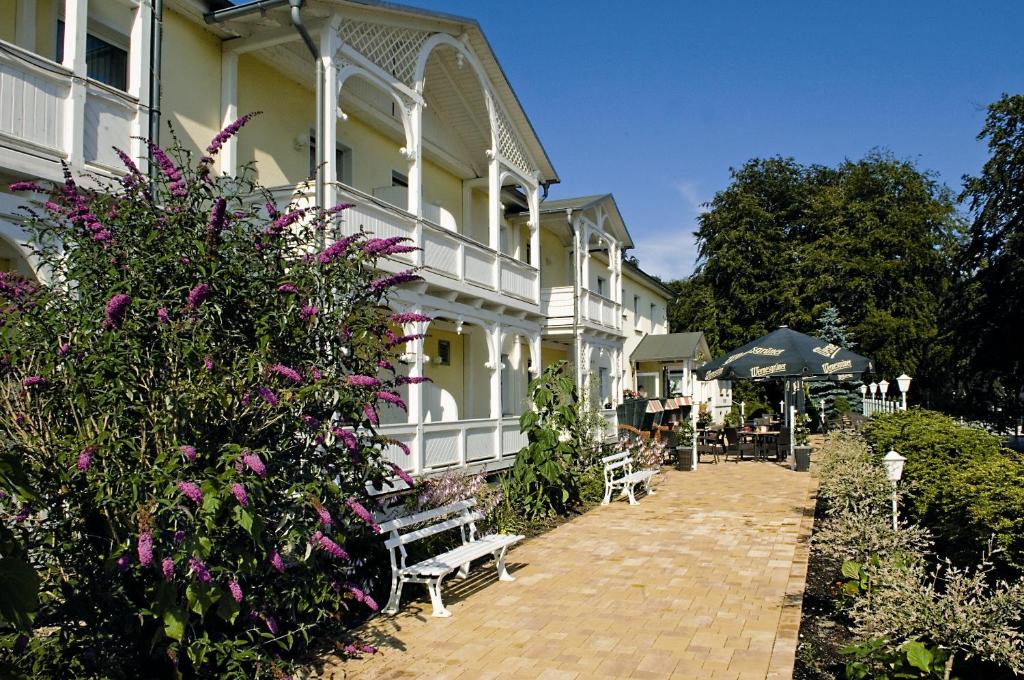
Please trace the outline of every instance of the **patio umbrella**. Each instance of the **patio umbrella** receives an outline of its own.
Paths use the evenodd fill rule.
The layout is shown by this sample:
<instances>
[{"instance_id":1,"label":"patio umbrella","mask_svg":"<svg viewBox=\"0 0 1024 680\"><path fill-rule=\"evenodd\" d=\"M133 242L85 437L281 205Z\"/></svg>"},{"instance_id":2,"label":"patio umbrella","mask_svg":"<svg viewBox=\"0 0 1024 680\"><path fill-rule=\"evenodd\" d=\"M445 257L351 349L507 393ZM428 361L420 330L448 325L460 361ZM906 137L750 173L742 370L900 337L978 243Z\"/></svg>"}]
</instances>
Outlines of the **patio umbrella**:
<instances>
[{"instance_id":1,"label":"patio umbrella","mask_svg":"<svg viewBox=\"0 0 1024 680\"><path fill-rule=\"evenodd\" d=\"M695 371L698 379L708 381L718 379L754 379L808 377L813 376L836 376L846 374L858 374L872 370L873 366L870 359L820 339L792 330L784 325L774 331L735 350L704 364Z\"/></svg>"}]
</instances>

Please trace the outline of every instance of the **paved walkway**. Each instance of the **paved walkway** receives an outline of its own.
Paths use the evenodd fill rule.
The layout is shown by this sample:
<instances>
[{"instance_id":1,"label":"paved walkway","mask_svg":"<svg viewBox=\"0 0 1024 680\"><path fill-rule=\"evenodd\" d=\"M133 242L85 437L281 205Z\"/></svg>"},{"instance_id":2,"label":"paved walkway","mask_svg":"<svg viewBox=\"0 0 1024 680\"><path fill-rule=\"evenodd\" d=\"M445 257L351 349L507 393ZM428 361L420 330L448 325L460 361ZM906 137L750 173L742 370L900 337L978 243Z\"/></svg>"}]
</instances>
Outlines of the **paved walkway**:
<instances>
[{"instance_id":1,"label":"paved walkway","mask_svg":"<svg viewBox=\"0 0 1024 680\"><path fill-rule=\"evenodd\" d=\"M696 472L667 471L655 493L631 508L624 500L595 509L511 551L508 564L517 581L498 583L492 569L475 568L468 580L445 582L445 602L454 615L447 619L432 618L423 587L408 585L402 613L394 617L379 616L363 631L365 639L380 647L376 655L324 668L324 677L339 678L648 678L779 679L792 677L816 480L772 464L750 462L701 465Z\"/></svg>"}]
</instances>

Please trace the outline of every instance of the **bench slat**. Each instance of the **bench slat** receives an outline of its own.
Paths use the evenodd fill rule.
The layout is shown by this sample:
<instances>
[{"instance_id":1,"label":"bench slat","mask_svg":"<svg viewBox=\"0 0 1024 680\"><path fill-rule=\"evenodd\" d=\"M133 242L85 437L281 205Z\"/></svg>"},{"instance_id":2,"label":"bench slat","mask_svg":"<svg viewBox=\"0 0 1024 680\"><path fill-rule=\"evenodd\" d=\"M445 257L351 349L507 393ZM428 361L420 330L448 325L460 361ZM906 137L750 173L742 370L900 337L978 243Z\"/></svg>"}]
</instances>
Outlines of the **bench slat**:
<instances>
[{"instance_id":1,"label":"bench slat","mask_svg":"<svg viewBox=\"0 0 1024 680\"><path fill-rule=\"evenodd\" d=\"M454 570L470 561L491 553L518 541L524 537L519 535L494 534L482 537L475 541L463 545L442 554L429 558L402 570L404 575L439 576Z\"/></svg>"},{"instance_id":2,"label":"bench slat","mask_svg":"<svg viewBox=\"0 0 1024 680\"><path fill-rule=\"evenodd\" d=\"M483 513L475 512L458 516L442 522L424 527L396 537L393 537L385 541L385 546L390 550L400 545L404 545L427 537L483 519Z\"/></svg>"},{"instance_id":3,"label":"bench slat","mask_svg":"<svg viewBox=\"0 0 1024 680\"><path fill-rule=\"evenodd\" d=\"M381 531L394 531L409 526L422 523L430 520L434 518L451 514L465 510L475 505L475 499L468 499L423 512L403 516L387 522L380 524Z\"/></svg>"}]
</instances>

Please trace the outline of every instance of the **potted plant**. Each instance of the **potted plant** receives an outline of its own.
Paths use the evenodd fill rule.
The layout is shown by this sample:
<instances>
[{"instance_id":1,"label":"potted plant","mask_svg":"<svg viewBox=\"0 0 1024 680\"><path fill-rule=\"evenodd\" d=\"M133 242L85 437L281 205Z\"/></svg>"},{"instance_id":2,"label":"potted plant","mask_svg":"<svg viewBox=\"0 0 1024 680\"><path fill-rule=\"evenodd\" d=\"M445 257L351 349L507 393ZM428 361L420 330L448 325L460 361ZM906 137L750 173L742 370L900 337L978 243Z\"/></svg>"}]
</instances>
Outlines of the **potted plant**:
<instances>
[{"instance_id":1,"label":"potted plant","mask_svg":"<svg viewBox=\"0 0 1024 680\"><path fill-rule=\"evenodd\" d=\"M808 417L804 414L799 414L794 421L794 446L795 470L799 472L804 472L809 471L811 452L811 447L809 444L809 438Z\"/></svg>"},{"instance_id":2,"label":"potted plant","mask_svg":"<svg viewBox=\"0 0 1024 680\"><path fill-rule=\"evenodd\" d=\"M693 466L693 439L694 429L692 424L689 419L681 419L675 426L675 432L677 444L677 461L678 469L684 471L690 471Z\"/></svg>"}]
</instances>

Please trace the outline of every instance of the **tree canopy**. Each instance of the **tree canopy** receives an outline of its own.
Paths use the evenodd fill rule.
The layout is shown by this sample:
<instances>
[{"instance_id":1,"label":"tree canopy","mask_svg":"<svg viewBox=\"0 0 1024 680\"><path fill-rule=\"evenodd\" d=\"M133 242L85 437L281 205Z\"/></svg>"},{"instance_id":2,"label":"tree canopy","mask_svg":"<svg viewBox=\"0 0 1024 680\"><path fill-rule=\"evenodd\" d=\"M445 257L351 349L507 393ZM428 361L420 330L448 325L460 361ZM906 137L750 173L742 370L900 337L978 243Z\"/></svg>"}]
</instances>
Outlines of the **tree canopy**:
<instances>
[{"instance_id":1,"label":"tree canopy","mask_svg":"<svg viewBox=\"0 0 1024 680\"><path fill-rule=\"evenodd\" d=\"M951 192L930 174L885 152L873 151L859 161L847 160L835 167L801 164L791 158L754 159L731 171L732 183L713 198L709 210L698 218L698 264L692 278L671 284L678 294L669 315L673 330L704 330L715 353L739 346L783 324L810 334L817 329L816 319L832 306L847 325L861 352L873 358L880 374L894 376L905 371L917 378L915 388L934 389L948 378L949 335L941 310L955 280L953 260L959 249L961 226Z\"/></svg>"}]
</instances>

